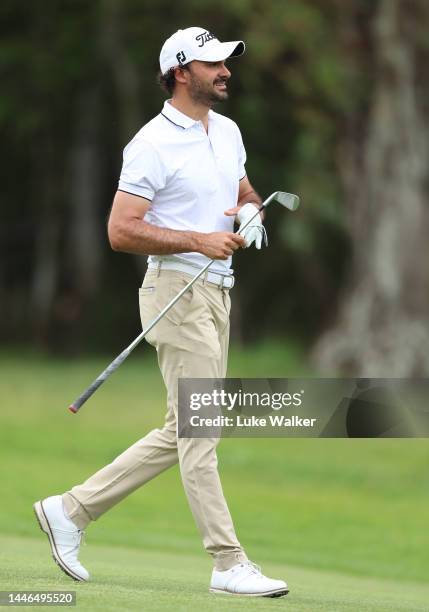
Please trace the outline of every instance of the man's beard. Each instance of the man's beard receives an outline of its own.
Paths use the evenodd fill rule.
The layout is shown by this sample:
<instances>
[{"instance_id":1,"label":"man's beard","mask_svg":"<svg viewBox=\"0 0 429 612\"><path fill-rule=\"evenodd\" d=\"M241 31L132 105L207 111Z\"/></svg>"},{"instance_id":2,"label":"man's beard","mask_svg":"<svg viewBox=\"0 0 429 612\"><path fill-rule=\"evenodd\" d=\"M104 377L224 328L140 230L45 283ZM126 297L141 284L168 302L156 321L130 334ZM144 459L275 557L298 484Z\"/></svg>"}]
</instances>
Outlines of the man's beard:
<instances>
[{"instance_id":1,"label":"man's beard","mask_svg":"<svg viewBox=\"0 0 429 612\"><path fill-rule=\"evenodd\" d=\"M216 91L214 88L215 84L227 83L227 79L219 79L211 85L202 82L191 73L191 78L189 92L190 96L194 102L208 106L210 106L228 99L228 93L226 90L222 91Z\"/></svg>"}]
</instances>

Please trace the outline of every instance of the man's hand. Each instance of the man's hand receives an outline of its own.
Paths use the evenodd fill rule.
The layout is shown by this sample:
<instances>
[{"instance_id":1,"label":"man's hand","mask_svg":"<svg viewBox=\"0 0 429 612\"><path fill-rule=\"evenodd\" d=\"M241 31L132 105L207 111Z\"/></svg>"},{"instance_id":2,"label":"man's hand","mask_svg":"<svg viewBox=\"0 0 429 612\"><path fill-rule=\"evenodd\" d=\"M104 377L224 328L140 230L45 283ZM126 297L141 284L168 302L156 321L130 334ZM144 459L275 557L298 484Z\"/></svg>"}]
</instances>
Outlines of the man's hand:
<instances>
[{"instance_id":1,"label":"man's hand","mask_svg":"<svg viewBox=\"0 0 429 612\"><path fill-rule=\"evenodd\" d=\"M240 233L242 227L246 225L249 221L251 219L250 223L246 226L241 235L245 238L245 247L250 246L254 242L257 249L260 249L262 244L262 238L267 246L267 240L266 231L262 223L260 214L256 215L257 207L251 203L247 203L242 206L233 208L224 212L226 216L236 215L236 220L240 225L238 232Z\"/></svg>"},{"instance_id":2,"label":"man's hand","mask_svg":"<svg viewBox=\"0 0 429 612\"><path fill-rule=\"evenodd\" d=\"M219 259L224 260L233 255L234 251L240 248L244 248L246 245L245 239L241 236L237 234L229 232L212 232L214 233L202 234L201 233L198 247L198 251L211 259Z\"/></svg>"}]
</instances>

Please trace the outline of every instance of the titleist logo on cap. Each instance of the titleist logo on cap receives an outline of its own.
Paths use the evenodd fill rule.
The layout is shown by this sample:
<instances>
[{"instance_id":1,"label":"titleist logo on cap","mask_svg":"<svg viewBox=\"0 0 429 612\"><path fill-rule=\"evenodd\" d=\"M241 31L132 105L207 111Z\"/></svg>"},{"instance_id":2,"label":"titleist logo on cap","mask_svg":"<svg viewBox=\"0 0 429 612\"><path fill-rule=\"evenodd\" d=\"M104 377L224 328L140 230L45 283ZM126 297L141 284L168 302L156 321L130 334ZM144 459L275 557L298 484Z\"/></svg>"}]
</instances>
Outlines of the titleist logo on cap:
<instances>
[{"instance_id":1,"label":"titleist logo on cap","mask_svg":"<svg viewBox=\"0 0 429 612\"><path fill-rule=\"evenodd\" d=\"M166 74L169 69L189 63L194 60L206 62L218 62L225 61L227 58L242 55L245 49L245 45L243 41L235 41L221 42L208 28L194 27L195 26L184 29L180 29L169 37L163 44L160 54L160 66L162 74Z\"/></svg>"},{"instance_id":2,"label":"titleist logo on cap","mask_svg":"<svg viewBox=\"0 0 429 612\"><path fill-rule=\"evenodd\" d=\"M206 31L196 36L195 40L201 44L197 45L202 48L205 44L205 43L210 41L211 40L216 39L217 41L217 37L209 31Z\"/></svg>"}]
</instances>

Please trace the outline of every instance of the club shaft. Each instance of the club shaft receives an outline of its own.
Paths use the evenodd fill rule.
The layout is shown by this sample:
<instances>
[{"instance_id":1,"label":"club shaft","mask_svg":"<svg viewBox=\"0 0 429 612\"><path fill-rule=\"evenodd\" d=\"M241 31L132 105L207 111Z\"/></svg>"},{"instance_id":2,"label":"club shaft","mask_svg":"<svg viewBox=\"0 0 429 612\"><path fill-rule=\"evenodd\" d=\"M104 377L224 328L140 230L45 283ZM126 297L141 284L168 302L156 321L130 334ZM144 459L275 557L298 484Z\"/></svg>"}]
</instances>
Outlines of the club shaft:
<instances>
[{"instance_id":1,"label":"club shaft","mask_svg":"<svg viewBox=\"0 0 429 612\"><path fill-rule=\"evenodd\" d=\"M127 347L108 365L82 394L69 406L69 410L76 414L81 407L97 390L119 367L126 359L129 355L141 342L145 337L158 322L177 302L208 269L212 265L215 260L211 259L189 282L161 311L155 319L135 338L131 344ZM268 204L272 200L272 195L256 210L255 214L246 223L241 229L242 232L252 221Z\"/></svg>"}]
</instances>

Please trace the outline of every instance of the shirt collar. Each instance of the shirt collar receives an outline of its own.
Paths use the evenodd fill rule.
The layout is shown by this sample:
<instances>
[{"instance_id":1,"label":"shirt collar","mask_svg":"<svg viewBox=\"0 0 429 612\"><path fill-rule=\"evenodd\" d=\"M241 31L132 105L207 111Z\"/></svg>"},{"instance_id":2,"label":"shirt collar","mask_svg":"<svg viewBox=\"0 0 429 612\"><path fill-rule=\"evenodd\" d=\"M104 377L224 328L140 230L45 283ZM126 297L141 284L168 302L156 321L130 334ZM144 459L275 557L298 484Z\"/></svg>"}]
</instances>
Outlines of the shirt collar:
<instances>
[{"instance_id":1,"label":"shirt collar","mask_svg":"<svg viewBox=\"0 0 429 612\"><path fill-rule=\"evenodd\" d=\"M162 110L161 114L173 123L185 129L187 129L199 122L186 115L171 105L171 104L167 99Z\"/></svg>"}]
</instances>

